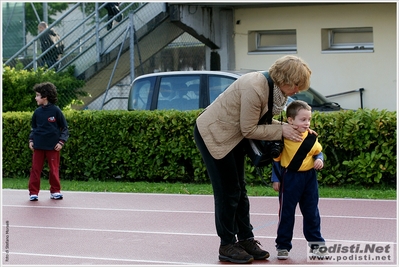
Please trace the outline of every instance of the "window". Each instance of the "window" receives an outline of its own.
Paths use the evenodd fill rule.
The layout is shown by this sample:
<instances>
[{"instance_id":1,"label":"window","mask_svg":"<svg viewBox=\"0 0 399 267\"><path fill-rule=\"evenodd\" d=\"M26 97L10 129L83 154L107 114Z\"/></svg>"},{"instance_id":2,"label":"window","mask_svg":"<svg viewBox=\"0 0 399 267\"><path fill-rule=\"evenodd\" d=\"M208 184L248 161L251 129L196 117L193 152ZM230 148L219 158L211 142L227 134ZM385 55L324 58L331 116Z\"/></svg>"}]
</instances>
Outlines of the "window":
<instances>
[{"instance_id":1,"label":"window","mask_svg":"<svg viewBox=\"0 0 399 267\"><path fill-rule=\"evenodd\" d=\"M150 99L152 98L154 85L155 81L155 78L147 78L149 79L144 79L134 84L134 85L131 89L129 96L128 104L129 106L129 110L142 110L149 109L151 103Z\"/></svg>"},{"instance_id":2,"label":"window","mask_svg":"<svg viewBox=\"0 0 399 267\"><path fill-rule=\"evenodd\" d=\"M342 28L326 29L322 29L322 51L325 52L374 52L373 35L373 31L372 27L360 27L358 28Z\"/></svg>"},{"instance_id":3,"label":"window","mask_svg":"<svg viewBox=\"0 0 399 267\"><path fill-rule=\"evenodd\" d=\"M214 75L210 75L208 83L209 83L209 91L210 103L211 103L223 92L236 80L235 78L227 77L223 77Z\"/></svg>"},{"instance_id":4,"label":"window","mask_svg":"<svg viewBox=\"0 0 399 267\"><path fill-rule=\"evenodd\" d=\"M296 30L268 30L266 31L257 31L249 32L248 37L248 45L249 53L297 53Z\"/></svg>"},{"instance_id":5,"label":"window","mask_svg":"<svg viewBox=\"0 0 399 267\"><path fill-rule=\"evenodd\" d=\"M192 110L199 109L199 89L200 75L178 75L174 76L161 77L158 100L157 105L157 109L164 109L187 110Z\"/></svg>"}]
</instances>

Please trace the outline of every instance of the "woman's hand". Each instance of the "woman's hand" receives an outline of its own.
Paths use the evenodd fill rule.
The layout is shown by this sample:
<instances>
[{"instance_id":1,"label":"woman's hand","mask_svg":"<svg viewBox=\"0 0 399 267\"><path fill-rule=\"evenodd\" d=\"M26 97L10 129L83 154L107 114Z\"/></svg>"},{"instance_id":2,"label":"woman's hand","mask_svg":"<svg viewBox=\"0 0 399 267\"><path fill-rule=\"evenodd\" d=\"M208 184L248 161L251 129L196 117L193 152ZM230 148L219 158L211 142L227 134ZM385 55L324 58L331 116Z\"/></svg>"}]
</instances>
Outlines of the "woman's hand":
<instances>
[{"instance_id":1,"label":"woman's hand","mask_svg":"<svg viewBox=\"0 0 399 267\"><path fill-rule=\"evenodd\" d=\"M292 141L301 142L302 140L302 133L297 130L298 127L293 125L287 124L283 124L282 129L284 139L285 138Z\"/></svg>"}]
</instances>

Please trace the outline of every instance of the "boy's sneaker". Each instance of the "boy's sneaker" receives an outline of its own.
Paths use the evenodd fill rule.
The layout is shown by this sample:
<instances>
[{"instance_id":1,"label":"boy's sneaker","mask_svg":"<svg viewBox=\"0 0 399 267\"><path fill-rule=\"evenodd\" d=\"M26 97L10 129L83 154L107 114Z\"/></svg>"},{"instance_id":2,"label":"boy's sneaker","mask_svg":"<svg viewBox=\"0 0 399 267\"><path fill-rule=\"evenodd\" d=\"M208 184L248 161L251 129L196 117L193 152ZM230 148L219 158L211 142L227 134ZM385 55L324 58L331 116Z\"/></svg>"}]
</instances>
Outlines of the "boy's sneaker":
<instances>
[{"instance_id":1,"label":"boy's sneaker","mask_svg":"<svg viewBox=\"0 0 399 267\"><path fill-rule=\"evenodd\" d=\"M259 246L260 245L261 245L259 241L255 240L252 238L242 241L239 241L238 244L242 247L243 247L246 252L254 257L255 260L262 260L266 259L270 256L269 252L266 251L261 249Z\"/></svg>"},{"instance_id":2,"label":"boy's sneaker","mask_svg":"<svg viewBox=\"0 0 399 267\"><path fill-rule=\"evenodd\" d=\"M277 259L281 260L285 260L288 259L289 255L289 251L286 249L277 249Z\"/></svg>"},{"instance_id":3,"label":"boy's sneaker","mask_svg":"<svg viewBox=\"0 0 399 267\"><path fill-rule=\"evenodd\" d=\"M30 201L38 201L38 195L30 195Z\"/></svg>"},{"instance_id":4,"label":"boy's sneaker","mask_svg":"<svg viewBox=\"0 0 399 267\"><path fill-rule=\"evenodd\" d=\"M50 196L51 200L52 199L58 200L63 199L63 195L60 193L52 193Z\"/></svg>"},{"instance_id":5,"label":"boy's sneaker","mask_svg":"<svg viewBox=\"0 0 399 267\"><path fill-rule=\"evenodd\" d=\"M238 264L251 263L254 259L254 257L246 252L238 243L234 243L236 244L221 245L219 249L219 260L225 262L240 263Z\"/></svg>"},{"instance_id":6,"label":"boy's sneaker","mask_svg":"<svg viewBox=\"0 0 399 267\"><path fill-rule=\"evenodd\" d=\"M313 249L312 254L315 256L319 258L323 258L329 255L328 250L326 246L320 246L320 247Z\"/></svg>"}]
</instances>

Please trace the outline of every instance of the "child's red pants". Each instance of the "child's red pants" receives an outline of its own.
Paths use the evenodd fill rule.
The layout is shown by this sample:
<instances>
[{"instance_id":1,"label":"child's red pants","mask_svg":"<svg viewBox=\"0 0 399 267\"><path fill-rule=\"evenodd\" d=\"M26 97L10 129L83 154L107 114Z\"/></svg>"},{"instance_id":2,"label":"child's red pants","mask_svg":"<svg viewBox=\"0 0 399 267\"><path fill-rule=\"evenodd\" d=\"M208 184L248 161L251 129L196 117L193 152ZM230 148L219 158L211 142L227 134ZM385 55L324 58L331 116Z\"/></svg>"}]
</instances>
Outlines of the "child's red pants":
<instances>
[{"instance_id":1,"label":"child's red pants","mask_svg":"<svg viewBox=\"0 0 399 267\"><path fill-rule=\"evenodd\" d=\"M50 171L49 173L50 193L56 193L60 192L61 188L59 174L60 152L55 150L39 150L35 149L33 153L32 160L32 166L30 174L29 185L29 195L38 195L40 189L40 185L41 173L43 169L44 165L44 160L47 159L48 166Z\"/></svg>"}]
</instances>

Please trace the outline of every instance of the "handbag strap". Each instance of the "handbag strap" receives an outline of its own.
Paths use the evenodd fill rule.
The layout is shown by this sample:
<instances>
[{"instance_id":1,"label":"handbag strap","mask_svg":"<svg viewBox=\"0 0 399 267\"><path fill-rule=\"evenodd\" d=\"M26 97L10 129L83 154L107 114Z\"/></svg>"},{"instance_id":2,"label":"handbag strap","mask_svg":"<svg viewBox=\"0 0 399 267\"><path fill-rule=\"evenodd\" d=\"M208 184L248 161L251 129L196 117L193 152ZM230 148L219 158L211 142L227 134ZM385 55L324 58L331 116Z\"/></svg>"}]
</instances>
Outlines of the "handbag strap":
<instances>
[{"instance_id":1,"label":"handbag strap","mask_svg":"<svg viewBox=\"0 0 399 267\"><path fill-rule=\"evenodd\" d=\"M273 93L274 83L272 79L270 77L268 72L264 71L265 72L261 72L266 78L268 82L269 90L268 107L268 111L263 115L258 124L263 124L266 122L269 124L271 124L273 116L272 114L273 102Z\"/></svg>"},{"instance_id":2,"label":"handbag strap","mask_svg":"<svg viewBox=\"0 0 399 267\"><path fill-rule=\"evenodd\" d=\"M266 71L262 71L264 72L261 72L266 78L268 82L269 89L268 104L268 111L263 115L258 124L263 124L266 122L269 124L273 123L272 122L273 114L272 116L273 102L273 95L274 83L272 79L270 77L268 72ZM256 167L257 172L259 176L263 181L267 186L268 184L264 181L263 174L263 168L259 167Z\"/></svg>"},{"instance_id":3,"label":"handbag strap","mask_svg":"<svg viewBox=\"0 0 399 267\"><path fill-rule=\"evenodd\" d=\"M300 167L301 166L304 159L315 143L317 138L316 135L312 134L308 134L298 149L296 153L287 167L287 169L294 170L292 171L297 171Z\"/></svg>"}]
</instances>

